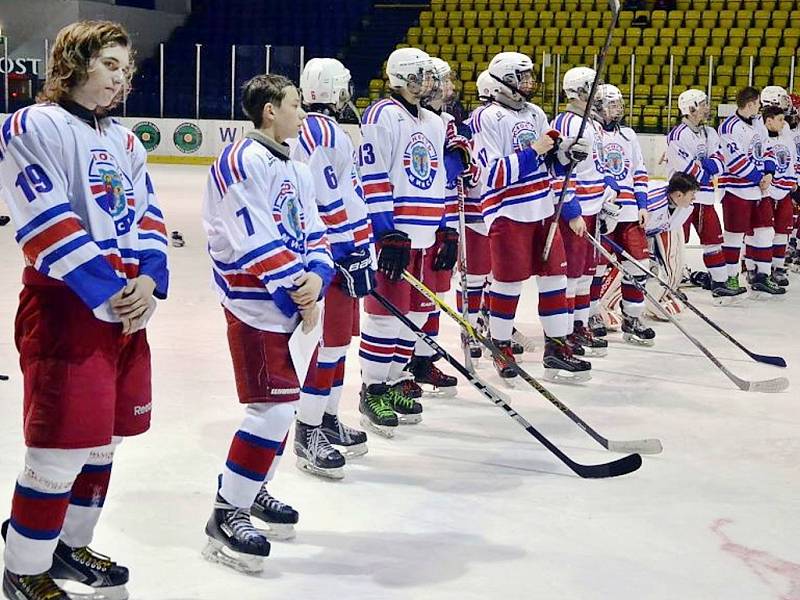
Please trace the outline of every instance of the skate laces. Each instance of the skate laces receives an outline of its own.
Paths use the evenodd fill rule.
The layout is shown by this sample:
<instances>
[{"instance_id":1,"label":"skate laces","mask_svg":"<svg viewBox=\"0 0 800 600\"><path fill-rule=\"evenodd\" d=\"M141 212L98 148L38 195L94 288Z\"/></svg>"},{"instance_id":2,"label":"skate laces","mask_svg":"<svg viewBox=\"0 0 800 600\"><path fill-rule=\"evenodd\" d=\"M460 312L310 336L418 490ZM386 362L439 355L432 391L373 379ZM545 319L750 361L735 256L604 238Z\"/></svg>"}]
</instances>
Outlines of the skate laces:
<instances>
[{"instance_id":1,"label":"skate laces","mask_svg":"<svg viewBox=\"0 0 800 600\"><path fill-rule=\"evenodd\" d=\"M263 537L259 531L254 527L250 519L250 514L248 509L242 508L235 508L226 515L225 520L232 530L236 538L240 540L247 540L259 537Z\"/></svg>"},{"instance_id":2,"label":"skate laces","mask_svg":"<svg viewBox=\"0 0 800 600\"><path fill-rule=\"evenodd\" d=\"M84 547L73 549L72 554L73 558L83 565L95 570L107 571L116 564L108 556L102 555L92 550L88 546Z\"/></svg>"},{"instance_id":3,"label":"skate laces","mask_svg":"<svg viewBox=\"0 0 800 600\"><path fill-rule=\"evenodd\" d=\"M333 419L337 433L340 440L344 442L350 442L352 439L352 435L355 431L355 430L345 425L334 414Z\"/></svg>"},{"instance_id":4,"label":"skate laces","mask_svg":"<svg viewBox=\"0 0 800 600\"><path fill-rule=\"evenodd\" d=\"M313 456L319 456L325 458L329 457L335 450L332 446L320 427L309 428L308 441L308 446L311 450Z\"/></svg>"},{"instance_id":5,"label":"skate laces","mask_svg":"<svg viewBox=\"0 0 800 600\"><path fill-rule=\"evenodd\" d=\"M289 508L289 506L269 494L266 488L262 488L259 492L256 500L258 504L263 505L266 509L276 511L281 511L284 509Z\"/></svg>"},{"instance_id":6,"label":"skate laces","mask_svg":"<svg viewBox=\"0 0 800 600\"><path fill-rule=\"evenodd\" d=\"M47 573L30 576L19 576L20 583L25 590L31 594L31 596L37 600L57 600L65 597L64 593Z\"/></svg>"},{"instance_id":7,"label":"skate laces","mask_svg":"<svg viewBox=\"0 0 800 600\"><path fill-rule=\"evenodd\" d=\"M375 414L380 418L387 418L393 416L394 412L387 402L392 392L391 389L383 394L377 395L371 394L367 394L366 403Z\"/></svg>"},{"instance_id":8,"label":"skate laces","mask_svg":"<svg viewBox=\"0 0 800 600\"><path fill-rule=\"evenodd\" d=\"M389 392L390 396L396 405L409 409L413 408L414 404L414 400L408 397L399 390L395 388L390 388Z\"/></svg>"}]
</instances>

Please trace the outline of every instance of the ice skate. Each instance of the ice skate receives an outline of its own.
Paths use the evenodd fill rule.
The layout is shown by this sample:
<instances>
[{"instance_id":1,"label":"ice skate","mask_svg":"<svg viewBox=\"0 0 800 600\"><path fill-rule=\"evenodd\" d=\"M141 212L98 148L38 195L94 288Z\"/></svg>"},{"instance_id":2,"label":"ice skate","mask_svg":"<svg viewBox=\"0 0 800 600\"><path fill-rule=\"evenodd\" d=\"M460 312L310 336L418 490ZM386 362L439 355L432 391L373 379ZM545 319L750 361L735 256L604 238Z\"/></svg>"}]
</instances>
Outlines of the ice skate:
<instances>
[{"instance_id":1,"label":"ice skate","mask_svg":"<svg viewBox=\"0 0 800 600\"><path fill-rule=\"evenodd\" d=\"M641 320L637 317L632 317L623 313L623 317L622 328L624 341L632 344L649 347L654 345L655 332L652 328L646 327L642 324Z\"/></svg>"},{"instance_id":2,"label":"ice skate","mask_svg":"<svg viewBox=\"0 0 800 600\"><path fill-rule=\"evenodd\" d=\"M606 325L603 318L600 314L595 314L590 316L588 322L588 326L591 331L592 335L596 338L601 337L606 337L608 332Z\"/></svg>"},{"instance_id":3,"label":"ice skate","mask_svg":"<svg viewBox=\"0 0 800 600\"><path fill-rule=\"evenodd\" d=\"M479 342L474 338L462 332L461 337L462 346L467 346L469 350L469 354L470 358L474 361L482 357L482 348Z\"/></svg>"},{"instance_id":4,"label":"ice skate","mask_svg":"<svg viewBox=\"0 0 800 600\"><path fill-rule=\"evenodd\" d=\"M182 235L179 231L171 231L171 245L176 248L185 247L185 241Z\"/></svg>"},{"instance_id":5,"label":"ice skate","mask_svg":"<svg viewBox=\"0 0 800 600\"><path fill-rule=\"evenodd\" d=\"M599 339L595 337L590 329L584 325L582 321L575 321L574 326L574 331L571 337L584 348L588 356L595 357L603 357L607 355L608 351L608 344L607 340Z\"/></svg>"},{"instance_id":6,"label":"ice skate","mask_svg":"<svg viewBox=\"0 0 800 600\"><path fill-rule=\"evenodd\" d=\"M515 345L520 346L524 352L529 352L531 353L536 351L536 344L534 339L526 335L514 327L512 335L512 350L515 350ZM514 355L522 353L514 351Z\"/></svg>"},{"instance_id":7,"label":"ice skate","mask_svg":"<svg viewBox=\"0 0 800 600\"><path fill-rule=\"evenodd\" d=\"M367 443L367 434L363 431L352 428L342 423L336 415L325 413L323 417L322 426L323 432L330 443L339 447L341 453L347 458L362 456L368 452Z\"/></svg>"},{"instance_id":8,"label":"ice skate","mask_svg":"<svg viewBox=\"0 0 800 600\"><path fill-rule=\"evenodd\" d=\"M572 350L564 337L551 338L546 336L543 363L545 372L544 379L556 383L581 383L591 380L591 363L574 357Z\"/></svg>"},{"instance_id":9,"label":"ice skate","mask_svg":"<svg viewBox=\"0 0 800 600\"><path fill-rule=\"evenodd\" d=\"M786 268L776 267L772 271L772 279L777 285L781 287L785 287L789 286L790 281L789 280Z\"/></svg>"},{"instance_id":10,"label":"ice skate","mask_svg":"<svg viewBox=\"0 0 800 600\"><path fill-rule=\"evenodd\" d=\"M416 382L427 395L446 397L452 397L456 395L457 391L457 381L455 377L445 374L436 366L432 357L413 357L409 364L408 370L413 374Z\"/></svg>"},{"instance_id":11,"label":"ice skate","mask_svg":"<svg viewBox=\"0 0 800 600\"><path fill-rule=\"evenodd\" d=\"M729 306L737 304L742 301L747 290L746 288L739 285L738 276L729 276L724 283L713 282L712 287L712 294L715 304L722 306Z\"/></svg>"},{"instance_id":12,"label":"ice skate","mask_svg":"<svg viewBox=\"0 0 800 600\"><path fill-rule=\"evenodd\" d=\"M764 300L783 295L786 293L786 288L778 285L773 278L765 273L756 273L751 286L751 298L755 300Z\"/></svg>"},{"instance_id":13,"label":"ice skate","mask_svg":"<svg viewBox=\"0 0 800 600\"><path fill-rule=\"evenodd\" d=\"M391 409L396 413L399 425L408 425L417 424L422 421L422 415L423 409L422 405L413 398L407 395L403 391L403 383L402 381L395 384L389 388L388 398Z\"/></svg>"},{"instance_id":14,"label":"ice skate","mask_svg":"<svg viewBox=\"0 0 800 600\"><path fill-rule=\"evenodd\" d=\"M325 435L321 426L313 426L297 421L295 434L294 451L297 458L296 464L297 468L310 474L332 479L343 479L344 473L345 459L338 450L333 447Z\"/></svg>"},{"instance_id":15,"label":"ice skate","mask_svg":"<svg viewBox=\"0 0 800 600\"><path fill-rule=\"evenodd\" d=\"M251 516L256 518L268 527L264 529L257 529L260 533L270 540L287 540L292 539L297 535L294 526L299 522L299 513L289 505L278 500L269 494L265 483L258 493L250 510Z\"/></svg>"},{"instance_id":16,"label":"ice skate","mask_svg":"<svg viewBox=\"0 0 800 600\"><path fill-rule=\"evenodd\" d=\"M362 427L386 438L392 438L398 425L398 417L392 409L389 398L390 393L388 384L372 384L368 386L362 385L360 396L359 409L362 415L360 421Z\"/></svg>"},{"instance_id":17,"label":"ice skate","mask_svg":"<svg viewBox=\"0 0 800 600\"><path fill-rule=\"evenodd\" d=\"M710 274L706 271L693 271L689 277L691 283L695 286L706 290L710 290L712 285L712 280Z\"/></svg>"},{"instance_id":18,"label":"ice skate","mask_svg":"<svg viewBox=\"0 0 800 600\"><path fill-rule=\"evenodd\" d=\"M224 565L239 571L250 574L260 573L263 569L263 562L270 552L270 544L266 537L254 527L251 521L249 509L234 507L228 503L217 493L212 514L206 525L205 531L208 537L208 542L202 554L206 560Z\"/></svg>"},{"instance_id":19,"label":"ice skate","mask_svg":"<svg viewBox=\"0 0 800 600\"><path fill-rule=\"evenodd\" d=\"M4 569L3 580L3 591L6 598L14 600L70 600L68 595L57 585L48 573L30 576L14 574Z\"/></svg>"},{"instance_id":20,"label":"ice skate","mask_svg":"<svg viewBox=\"0 0 800 600\"><path fill-rule=\"evenodd\" d=\"M405 396L414 399L422 398L424 391L414 379L409 377L410 378L403 379L393 384L398 387Z\"/></svg>"},{"instance_id":21,"label":"ice skate","mask_svg":"<svg viewBox=\"0 0 800 600\"><path fill-rule=\"evenodd\" d=\"M513 380L518 374L512 365L516 363L510 341L505 341L493 340L494 344L501 353L503 358L493 357L494 366L501 379L510 387L514 387Z\"/></svg>"}]
</instances>

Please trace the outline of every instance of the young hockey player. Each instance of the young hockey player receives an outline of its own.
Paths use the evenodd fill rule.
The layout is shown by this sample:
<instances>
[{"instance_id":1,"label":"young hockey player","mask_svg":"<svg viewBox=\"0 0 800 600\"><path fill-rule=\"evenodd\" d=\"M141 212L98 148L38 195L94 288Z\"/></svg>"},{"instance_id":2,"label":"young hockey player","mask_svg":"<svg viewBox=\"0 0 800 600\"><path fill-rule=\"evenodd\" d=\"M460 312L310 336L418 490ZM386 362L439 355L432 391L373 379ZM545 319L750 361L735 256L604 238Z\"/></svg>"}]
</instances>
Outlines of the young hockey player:
<instances>
[{"instance_id":1,"label":"young hockey player","mask_svg":"<svg viewBox=\"0 0 800 600\"><path fill-rule=\"evenodd\" d=\"M574 164L569 186L574 192L576 204L580 209L580 217L584 222L585 229L595 237L599 234L597 216L605 202L613 201L619 191L616 180L606 174L604 164L599 153L601 126L594 113L594 107L589 107L590 113L578 144L574 145L569 155L565 152L558 152L558 160L554 165L556 198L561 193L566 167L571 159ZM608 341L595 336L590 329L589 320L592 310L592 286L596 278L602 278L605 264L597 274L599 256L593 247L583 238L582 229L574 231L575 224L566 220L563 213L560 224L567 260L567 297L569 306L570 332L568 339L577 355L587 354L601 357L607 353ZM565 72L562 88L569 101L566 110L553 120L553 127L561 134L563 147L567 148L577 140L592 85L596 77L595 70L587 67L575 67ZM596 296L600 287L594 285ZM599 294L595 300L595 313Z\"/></svg>"},{"instance_id":2,"label":"young hockey player","mask_svg":"<svg viewBox=\"0 0 800 600\"><path fill-rule=\"evenodd\" d=\"M325 296L322 342L315 362L310 368L301 392L297 418L294 447L298 467L310 473L332 478L344 477L345 456L333 446L339 446L346 455L357 456L367 453L367 434L340 423L338 412L345 371L345 358L352 336L358 334L360 299L372 289L374 277L371 229L354 160L354 149L349 137L336 121L351 98L351 73L337 59L316 57L306 63L300 82L303 103L307 112L291 157L308 165L314 179L318 211L325 225L337 273Z\"/></svg>"},{"instance_id":3,"label":"young hockey player","mask_svg":"<svg viewBox=\"0 0 800 600\"><path fill-rule=\"evenodd\" d=\"M514 360L511 345L513 326L523 282L536 275L539 294L539 313L545 336L544 364L547 379L585 380L590 365L574 357L566 338L568 328L564 245L557 230L547 262L541 257L554 210L554 199L549 172L545 160L555 144L556 132L552 131L541 108L529 102L534 84L531 59L521 53L503 52L491 59L488 70L497 87L493 102L476 110L472 117L473 140L481 171L481 184L483 188L482 213L489 229L492 279L490 291L490 330L495 343L505 355L505 360L495 360L495 367L502 378L512 378L517 374L508 363ZM571 204L564 217L572 220L577 233L582 231L583 222L576 207Z\"/></svg>"},{"instance_id":4,"label":"young hockey player","mask_svg":"<svg viewBox=\"0 0 800 600\"><path fill-rule=\"evenodd\" d=\"M69 598L52 579L75 580L106 598L127 598L128 569L89 548L106 497L115 449L123 437L141 434L149 428L151 411L151 364L145 328L156 307L154 297L165 299L168 285L167 234L146 167L146 151L133 133L107 115L124 98L134 68L129 35L121 25L105 21L82 21L67 26L58 33L50 55L47 78L36 105L22 109L5 119L0 137L0 182L26 261L15 332L24 382L24 436L27 450L11 503L11 518L1 526L5 541L3 591L7 598L18 600L65 600Z\"/></svg>"},{"instance_id":5,"label":"young hockey player","mask_svg":"<svg viewBox=\"0 0 800 600\"><path fill-rule=\"evenodd\" d=\"M387 62L387 75L393 91L391 96L377 101L367 108L362 117L362 141L359 153L360 172L378 253L377 291L420 327L424 325L433 309L433 302L415 291L401 278L405 269L424 282L436 279L434 265L445 271L453 267L457 246L457 235L442 226L445 210L445 124L439 116L420 105L421 100L430 95L435 83L434 66L428 54L415 48L404 48L393 51ZM423 406L404 391L406 376L403 372L413 352L416 336L396 318L388 313L376 299L367 296L364 303L365 314L359 353L363 380L360 406L362 425L390 438L399 423L410 424L421 422Z\"/></svg>"},{"instance_id":6,"label":"young hockey player","mask_svg":"<svg viewBox=\"0 0 800 600\"><path fill-rule=\"evenodd\" d=\"M728 270L722 248L723 240L721 224L715 206L715 196L714 177L721 173L723 168L719 137L714 129L705 124L711 112L706 93L700 90L690 89L681 93L678 99L678 105L683 121L668 134L666 155L669 174L683 172L695 177L701 187L696 196L692 216L687 225L687 239L689 225L693 225L703 247L703 260L708 273L697 272L693 277L694 282L711 290L713 296L718 298L734 296L745 292L744 288L728 284Z\"/></svg>"},{"instance_id":7,"label":"young hockey player","mask_svg":"<svg viewBox=\"0 0 800 600\"><path fill-rule=\"evenodd\" d=\"M624 114L624 102L622 94L616 86L604 84L597 89L597 110L602 122L602 131L599 137L601 145L600 154L605 174L614 179L619 190L616 199L606 202L601 213L604 223L604 234L638 261L646 261L649 257L645 231L649 215L647 208L648 198L648 176L638 139L632 128L622 125ZM647 277L637 270L634 264L620 256L624 270L622 285L622 319L621 327L625 341L651 346L656 333L652 329L643 325L641 319L644 308L644 293L634 282L644 285Z\"/></svg>"},{"instance_id":8,"label":"young hockey player","mask_svg":"<svg viewBox=\"0 0 800 600\"><path fill-rule=\"evenodd\" d=\"M233 438L219 484L212 514L205 527L209 540L204 557L246 572L259 572L271 547L265 534L251 525L251 513L268 524L278 537L290 535L289 526L297 521L297 512L269 496L264 483L272 477L299 399L300 387L288 348L288 340L300 321L304 330L311 330L319 318L318 302L335 273L325 229L316 207L314 181L307 165L290 160L286 139L297 135L303 117L298 91L286 77L270 74L252 77L242 88L242 108L255 127L244 139L227 146L210 169L203 206L203 217L215 282L224 311L239 401L246 405L245 418Z\"/></svg>"}]
</instances>

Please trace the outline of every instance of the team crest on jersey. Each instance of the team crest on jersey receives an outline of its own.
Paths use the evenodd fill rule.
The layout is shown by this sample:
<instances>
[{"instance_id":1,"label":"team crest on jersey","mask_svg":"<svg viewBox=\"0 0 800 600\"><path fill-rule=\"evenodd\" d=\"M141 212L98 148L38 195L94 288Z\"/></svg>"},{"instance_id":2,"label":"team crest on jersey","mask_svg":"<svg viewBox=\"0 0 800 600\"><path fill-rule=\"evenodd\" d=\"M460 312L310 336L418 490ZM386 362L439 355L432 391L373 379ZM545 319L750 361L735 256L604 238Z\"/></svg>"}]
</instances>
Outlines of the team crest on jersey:
<instances>
[{"instance_id":1,"label":"team crest on jersey","mask_svg":"<svg viewBox=\"0 0 800 600\"><path fill-rule=\"evenodd\" d=\"M290 181L286 180L282 184L273 206L273 216L284 243L288 248L301 255L305 250L305 242L303 230L304 215L302 210L302 206L298 200L295 185Z\"/></svg>"},{"instance_id":2,"label":"team crest on jersey","mask_svg":"<svg viewBox=\"0 0 800 600\"><path fill-rule=\"evenodd\" d=\"M800 136L796 136L794 139L795 144L796 148L797 156L800 157Z\"/></svg>"},{"instance_id":3,"label":"team crest on jersey","mask_svg":"<svg viewBox=\"0 0 800 600\"><path fill-rule=\"evenodd\" d=\"M703 160L708 157L707 156L707 149L706 144L700 143L697 147L697 157L699 160Z\"/></svg>"},{"instance_id":4,"label":"team crest on jersey","mask_svg":"<svg viewBox=\"0 0 800 600\"><path fill-rule=\"evenodd\" d=\"M512 134L513 146L515 151L521 151L531 146L538 136L532 124L528 122L518 122L512 129Z\"/></svg>"},{"instance_id":5,"label":"team crest on jersey","mask_svg":"<svg viewBox=\"0 0 800 600\"><path fill-rule=\"evenodd\" d=\"M421 133L419 132L412 135L410 141L405 150L403 157L404 168L411 184L420 189L429 189L433 184L438 168L438 158L434 147L430 141Z\"/></svg>"},{"instance_id":6,"label":"team crest on jersey","mask_svg":"<svg viewBox=\"0 0 800 600\"><path fill-rule=\"evenodd\" d=\"M763 161L764 157L764 153L763 142L757 134L752 140L748 151L751 157L756 161Z\"/></svg>"},{"instance_id":7,"label":"team crest on jersey","mask_svg":"<svg viewBox=\"0 0 800 600\"><path fill-rule=\"evenodd\" d=\"M127 233L130 229L134 219L134 195L133 186L129 178L121 169L113 156L106 149L92 149L89 167L89 181L91 192L97 204L113 218L118 236Z\"/></svg>"},{"instance_id":8,"label":"team crest on jersey","mask_svg":"<svg viewBox=\"0 0 800 600\"><path fill-rule=\"evenodd\" d=\"M623 180L627 176L630 166L630 161L625 154L622 146L616 143L611 143L604 146L603 159L605 170L613 175L616 180Z\"/></svg>"},{"instance_id":9,"label":"team crest on jersey","mask_svg":"<svg viewBox=\"0 0 800 600\"><path fill-rule=\"evenodd\" d=\"M786 146L782 144L777 144L773 146L773 151L775 156L777 172L781 173L785 173L791 164L791 156L790 149Z\"/></svg>"}]
</instances>

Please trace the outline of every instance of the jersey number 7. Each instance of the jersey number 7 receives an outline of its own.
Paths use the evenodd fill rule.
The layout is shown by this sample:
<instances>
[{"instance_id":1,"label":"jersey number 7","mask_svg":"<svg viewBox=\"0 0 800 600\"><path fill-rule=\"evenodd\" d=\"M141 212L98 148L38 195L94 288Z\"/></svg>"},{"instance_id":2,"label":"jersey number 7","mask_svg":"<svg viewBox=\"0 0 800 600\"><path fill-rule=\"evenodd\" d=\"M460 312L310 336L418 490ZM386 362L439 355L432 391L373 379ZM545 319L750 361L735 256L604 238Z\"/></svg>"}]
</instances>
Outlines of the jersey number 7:
<instances>
[{"instance_id":1,"label":"jersey number 7","mask_svg":"<svg viewBox=\"0 0 800 600\"><path fill-rule=\"evenodd\" d=\"M254 235L254 229L253 225L252 220L246 207L243 207L235 213L237 216L241 216L244 222L245 228L247 232L248 236Z\"/></svg>"}]
</instances>

